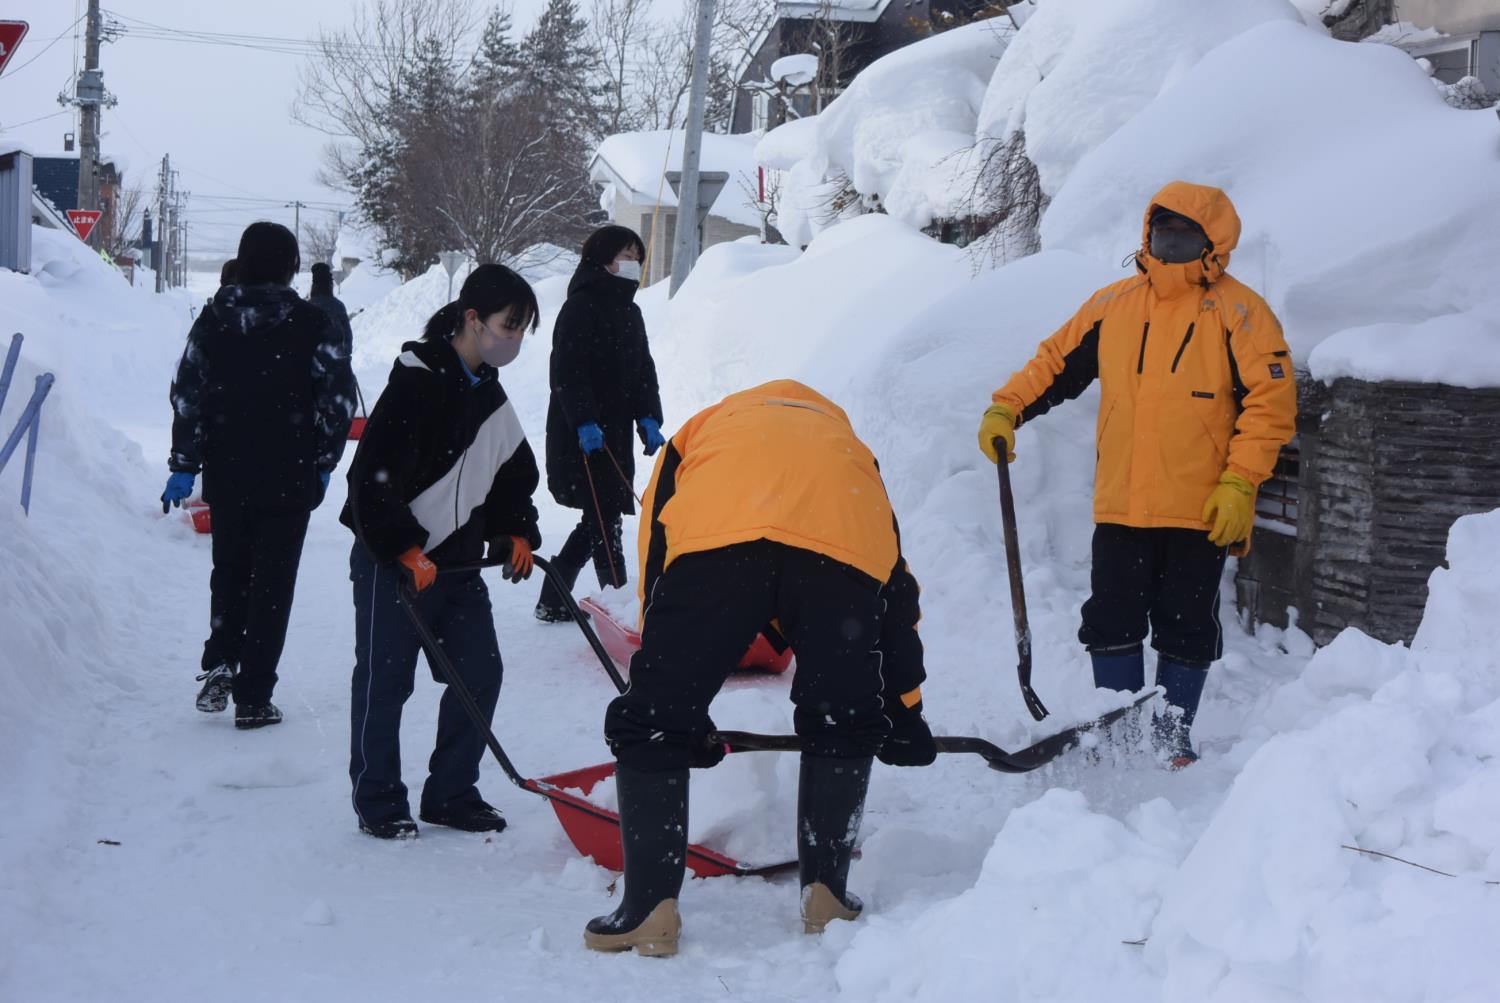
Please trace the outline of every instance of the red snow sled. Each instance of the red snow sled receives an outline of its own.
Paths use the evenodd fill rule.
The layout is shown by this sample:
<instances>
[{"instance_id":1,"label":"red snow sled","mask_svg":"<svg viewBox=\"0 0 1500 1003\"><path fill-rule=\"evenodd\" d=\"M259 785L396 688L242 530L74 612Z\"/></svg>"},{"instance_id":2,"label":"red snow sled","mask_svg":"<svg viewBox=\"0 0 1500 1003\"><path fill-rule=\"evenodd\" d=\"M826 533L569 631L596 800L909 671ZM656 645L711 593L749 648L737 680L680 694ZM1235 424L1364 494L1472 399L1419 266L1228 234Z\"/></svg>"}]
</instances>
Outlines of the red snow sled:
<instances>
[{"instance_id":1,"label":"red snow sled","mask_svg":"<svg viewBox=\"0 0 1500 1003\"><path fill-rule=\"evenodd\" d=\"M348 441L356 441L361 439L364 430L368 419L364 416L357 416L352 419L347 436Z\"/></svg>"},{"instance_id":2,"label":"red snow sled","mask_svg":"<svg viewBox=\"0 0 1500 1003\"><path fill-rule=\"evenodd\" d=\"M613 663L622 671L628 671L630 660L642 643L639 632L620 623L602 605L590 598L578 600L578 606L593 616L594 630ZM738 665L738 670L782 674L788 669L793 657L792 650L783 643L779 651L764 632L756 637Z\"/></svg>"}]
</instances>

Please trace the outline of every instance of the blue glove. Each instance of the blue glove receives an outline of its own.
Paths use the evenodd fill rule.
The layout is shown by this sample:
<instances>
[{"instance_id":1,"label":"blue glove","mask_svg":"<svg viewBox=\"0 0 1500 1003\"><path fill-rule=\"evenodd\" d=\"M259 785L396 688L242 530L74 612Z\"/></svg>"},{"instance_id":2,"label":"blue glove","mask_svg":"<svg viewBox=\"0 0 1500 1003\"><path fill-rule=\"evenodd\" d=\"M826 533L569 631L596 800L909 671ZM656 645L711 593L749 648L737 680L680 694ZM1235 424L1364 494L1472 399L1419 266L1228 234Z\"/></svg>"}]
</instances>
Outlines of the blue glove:
<instances>
[{"instance_id":1,"label":"blue glove","mask_svg":"<svg viewBox=\"0 0 1500 1003\"><path fill-rule=\"evenodd\" d=\"M318 475L320 483L325 493L330 483L331 475L331 471L321 471Z\"/></svg>"},{"instance_id":2,"label":"blue glove","mask_svg":"<svg viewBox=\"0 0 1500 1003\"><path fill-rule=\"evenodd\" d=\"M161 499L164 514L168 512L171 506L179 506L191 496L194 487L195 475L187 472L174 472L169 477Z\"/></svg>"},{"instance_id":3,"label":"blue glove","mask_svg":"<svg viewBox=\"0 0 1500 1003\"><path fill-rule=\"evenodd\" d=\"M644 447L644 453L647 457L652 455L665 444L665 440L661 432L659 423L653 418L646 417L638 420L638 431Z\"/></svg>"},{"instance_id":4,"label":"blue glove","mask_svg":"<svg viewBox=\"0 0 1500 1003\"><path fill-rule=\"evenodd\" d=\"M586 454L603 448L605 444L604 434L597 423L588 423L578 427L578 436L580 445Z\"/></svg>"}]
</instances>

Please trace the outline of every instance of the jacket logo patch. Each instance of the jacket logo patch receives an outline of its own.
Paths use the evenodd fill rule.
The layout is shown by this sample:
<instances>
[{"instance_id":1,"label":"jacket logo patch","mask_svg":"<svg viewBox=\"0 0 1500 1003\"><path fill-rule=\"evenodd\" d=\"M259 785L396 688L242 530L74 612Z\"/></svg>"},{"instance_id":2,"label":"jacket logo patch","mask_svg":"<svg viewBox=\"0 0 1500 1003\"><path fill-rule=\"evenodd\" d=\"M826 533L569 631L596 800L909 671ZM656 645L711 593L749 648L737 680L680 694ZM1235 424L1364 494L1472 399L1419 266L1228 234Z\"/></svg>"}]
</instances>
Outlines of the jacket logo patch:
<instances>
[{"instance_id":1,"label":"jacket logo patch","mask_svg":"<svg viewBox=\"0 0 1500 1003\"><path fill-rule=\"evenodd\" d=\"M1211 392L1197 391L1192 391L1191 396L1195 398L1204 399L1215 399L1215 394Z\"/></svg>"},{"instance_id":2,"label":"jacket logo patch","mask_svg":"<svg viewBox=\"0 0 1500 1003\"><path fill-rule=\"evenodd\" d=\"M1269 366L1270 376L1274 379L1281 379L1285 378L1285 371L1284 366L1280 363L1271 363Z\"/></svg>"}]
</instances>

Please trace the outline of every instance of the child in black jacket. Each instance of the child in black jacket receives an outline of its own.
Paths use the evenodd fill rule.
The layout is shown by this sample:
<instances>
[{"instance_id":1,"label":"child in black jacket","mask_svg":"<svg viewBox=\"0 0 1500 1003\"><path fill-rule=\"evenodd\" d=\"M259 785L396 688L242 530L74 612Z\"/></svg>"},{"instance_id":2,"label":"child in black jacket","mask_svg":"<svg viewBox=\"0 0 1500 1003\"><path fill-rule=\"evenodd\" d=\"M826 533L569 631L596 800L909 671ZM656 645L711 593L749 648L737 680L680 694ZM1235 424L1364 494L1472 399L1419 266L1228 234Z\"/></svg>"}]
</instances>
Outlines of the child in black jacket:
<instances>
[{"instance_id":1,"label":"child in black jacket","mask_svg":"<svg viewBox=\"0 0 1500 1003\"><path fill-rule=\"evenodd\" d=\"M411 695L420 640L397 598L403 580L415 587L419 607L486 717L494 714L503 669L486 586L477 571L437 576L437 566L479 561L486 553L509 554L512 581L530 576L533 549L541 544L532 496L540 481L535 457L495 371L517 357L527 326L536 327L538 303L524 279L501 265L478 266L465 282L459 297L430 318L421 341L406 343L368 420L349 474L349 500L340 518L357 536L350 556L356 615L356 659L352 687L351 781L360 830L383 839L417 836L400 773L399 728L403 703ZM485 742L453 693L445 690L440 707L437 738L419 812L422 821L472 831L501 831L506 821L475 789Z\"/></svg>"}]
</instances>

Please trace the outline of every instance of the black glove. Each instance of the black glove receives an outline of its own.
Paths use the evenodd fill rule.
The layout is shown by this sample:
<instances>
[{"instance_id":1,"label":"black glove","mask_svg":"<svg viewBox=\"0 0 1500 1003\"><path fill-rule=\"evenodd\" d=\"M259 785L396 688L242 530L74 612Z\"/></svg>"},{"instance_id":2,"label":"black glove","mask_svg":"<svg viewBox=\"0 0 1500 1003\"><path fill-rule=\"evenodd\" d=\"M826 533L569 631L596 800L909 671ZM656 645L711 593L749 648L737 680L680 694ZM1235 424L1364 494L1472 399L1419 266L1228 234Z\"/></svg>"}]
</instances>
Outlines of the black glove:
<instances>
[{"instance_id":1,"label":"black glove","mask_svg":"<svg viewBox=\"0 0 1500 1003\"><path fill-rule=\"evenodd\" d=\"M711 718L708 718L708 731L694 738L690 751L690 768L707 769L718 765L726 756L728 748L721 742L712 741L709 736L717 730Z\"/></svg>"},{"instance_id":2,"label":"black glove","mask_svg":"<svg viewBox=\"0 0 1500 1003\"><path fill-rule=\"evenodd\" d=\"M892 722L892 730L877 755L881 762L893 766L923 766L932 764L936 760L937 750L932 733L922 714L922 703L919 699L914 706L907 707L898 696L887 700L885 711Z\"/></svg>"}]
</instances>

